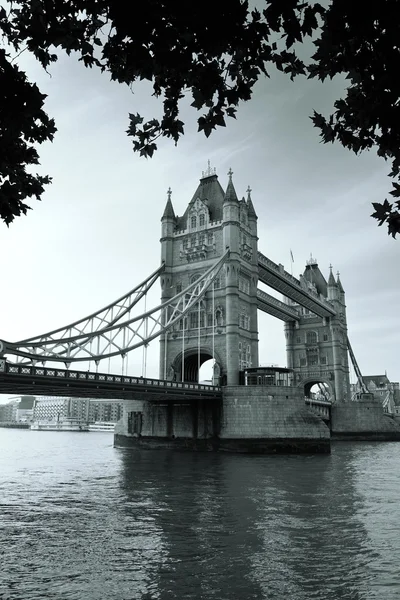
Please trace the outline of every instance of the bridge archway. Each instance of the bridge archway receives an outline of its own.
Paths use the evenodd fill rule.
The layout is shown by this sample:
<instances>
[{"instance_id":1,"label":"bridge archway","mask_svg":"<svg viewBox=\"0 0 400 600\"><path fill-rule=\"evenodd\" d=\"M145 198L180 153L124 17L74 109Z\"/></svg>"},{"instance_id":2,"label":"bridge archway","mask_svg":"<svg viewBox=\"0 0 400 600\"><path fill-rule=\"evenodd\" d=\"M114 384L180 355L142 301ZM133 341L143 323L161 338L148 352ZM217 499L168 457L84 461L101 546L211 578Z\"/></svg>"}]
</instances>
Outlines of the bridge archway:
<instances>
[{"instance_id":1,"label":"bridge archway","mask_svg":"<svg viewBox=\"0 0 400 600\"><path fill-rule=\"evenodd\" d=\"M305 398L310 398L314 397L314 394L321 394L321 396L325 396L325 399L334 400L334 392L331 384L327 379L317 377L313 377L301 382L298 387L302 387L304 390L304 394Z\"/></svg>"},{"instance_id":2,"label":"bridge archway","mask_svg":"<svg viewBox=\"0 0 400 600\"><path fill-rule=\"evenodd\" d=\"M175 381L182 381L182 356L184 356L184 363L183 367L184 373L184 381L189 382L198 382L199 376L199 368L206 362L213 359L212 350L206 347L200 347L200 352L199 349L189 348L182 355L182 352L177 355L172 365ZM213 383L216 385L220 385L221 365L221 361L218 355L215 352L215 360L214 377L219 379Z\"/></svg>"}]
</instances>

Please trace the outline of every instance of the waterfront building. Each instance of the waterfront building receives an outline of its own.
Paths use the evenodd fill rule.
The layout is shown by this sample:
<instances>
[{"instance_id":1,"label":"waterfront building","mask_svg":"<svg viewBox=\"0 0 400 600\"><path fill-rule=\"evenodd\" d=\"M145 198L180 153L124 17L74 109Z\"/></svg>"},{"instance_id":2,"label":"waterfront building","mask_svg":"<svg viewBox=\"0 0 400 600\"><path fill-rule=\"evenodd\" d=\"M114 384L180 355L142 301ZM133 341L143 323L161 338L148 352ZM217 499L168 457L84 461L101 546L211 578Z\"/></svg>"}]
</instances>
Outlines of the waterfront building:
<instances>
[{"instance_id":1,"label":"waterfront building","mask_svg":"<svg viewBox=\"0 0 400 600\"><path fill-rule=\"evenodd\" d=\"M75 419L82 422L91 423L98 421L116 422L121 418L123 409L123 403L119 400L108 400L83 398L49 397L36 398L34 409L33 420Z\"/></svg>"},{"instance_id":2,"label":"waterfront building","mask_svg":"<svg viewBox=\"0 0 400 600\"><path fill-rule=\"evenodd\" d=\"M390 414L400 414L400 410L398 410L397 405L400 405L400 397L399 382L391 382L387 376L386 371L384 375L369 375L363 376L363 381L370 393L374 395L375 399L378 399L382 404L384 412ZM358 383L351 385L352 391L352 396L355 398L360 391L360 387Z\"/></svg>"}]
</instances>

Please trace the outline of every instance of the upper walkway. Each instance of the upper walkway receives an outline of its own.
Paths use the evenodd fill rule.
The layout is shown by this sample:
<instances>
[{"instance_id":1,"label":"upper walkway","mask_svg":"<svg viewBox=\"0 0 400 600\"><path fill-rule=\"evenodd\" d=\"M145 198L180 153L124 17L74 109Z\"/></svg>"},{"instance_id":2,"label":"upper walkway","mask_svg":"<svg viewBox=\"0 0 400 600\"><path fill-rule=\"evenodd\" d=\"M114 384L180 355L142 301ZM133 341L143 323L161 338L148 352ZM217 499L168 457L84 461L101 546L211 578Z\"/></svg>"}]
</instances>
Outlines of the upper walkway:
<instances>
[{"instance_id":1,"label":"upper walkway","mask_svg":"<svg viewBox=\"0 0 400 600\"><path fill-rule=\"evenodd\" d=\"M296 321L300 319L300 315L296 309L261 290L257 289L257 305L258 309L271 315L283 321Z\"/></svg>"},{"instance_id":2,"label":"upper walkway","mask_svg":"<svg viewBox=\"0 0 400 600\"><path fill-rule=\"evenodd\" d=\"M322 296L306 288L301 282L286 271L283 266L275 263L263 255L262 253L258 252L259 280L312 312L321 317L329 317L334 316L336 312L332 304Z\"/></svg>"}]
</instances>

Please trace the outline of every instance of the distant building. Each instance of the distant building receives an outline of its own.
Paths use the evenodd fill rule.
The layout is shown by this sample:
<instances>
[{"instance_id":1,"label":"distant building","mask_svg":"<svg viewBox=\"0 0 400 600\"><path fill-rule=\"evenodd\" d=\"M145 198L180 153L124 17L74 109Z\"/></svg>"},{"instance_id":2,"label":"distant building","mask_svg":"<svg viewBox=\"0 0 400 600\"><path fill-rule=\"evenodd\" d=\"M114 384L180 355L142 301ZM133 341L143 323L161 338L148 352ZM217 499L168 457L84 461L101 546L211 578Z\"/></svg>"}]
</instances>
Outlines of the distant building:
<instances>
[{"instance_id":1,"label":"distant building","mask_svg":"<svg viewBox=\"0 0 400 600\"><path fill-rule=\"evenodd\" d=\"M0 406L0 422L29 422L32 420L33 412L33 408L35 400L35 396L28 396L24 395L11 398L5 405Z\"/></svg>"},{"instance_id":2,"label":"distant building","mask_svg":"<svg viewBox=\"0 0 400 600\"><path fill-rule=\"evenodd\" d=\"M46 397L42 398L36 398L33 410L33 421L52 421L70 417L69 416L69 398L59 397Z\"/></svg>"},{"instance_id":3,"label":"distant building","mask_svg":"<svg viewBox=\"0 0 400 600\"><path fill-rule=\"evenodd\" d=\"M383 375L371 375L363 376L363 381L369 392L373 394L375 398L380 400L383 406L384 412L391 414L400 414L400 411L395 407L400 404L400 395L399 382L392 382L391 383L386 373ZM360 390L359 383L352 385L352 394L357 394Z\"/></svg>"},{"instance_id":4,"label":"distant building","mask_svg":"<svg viewBox=\"0 0 400 600\"><path fill-rule=\"evenodd\" d=\"M89 415L89 423L93 423L97 421L117 422L122 417L123 407L123 402L118 400L113 401L105 400L90 400Z\"/></svg>"},{"instance_id":5,"label":"distant building","mask_svg":"<svg viewBox=\"0 0 400 600\"><path fill-rule=\"evenodd\" d=\"M43 397L45 398L37 398L35 402L33 420L55 420L65 418L73 418L88 423L93 423L97 421L102 421L117 422L122 416L123 406L123 402L119 400L108 400L80 398Z\"/></svg>"}]
</instances>

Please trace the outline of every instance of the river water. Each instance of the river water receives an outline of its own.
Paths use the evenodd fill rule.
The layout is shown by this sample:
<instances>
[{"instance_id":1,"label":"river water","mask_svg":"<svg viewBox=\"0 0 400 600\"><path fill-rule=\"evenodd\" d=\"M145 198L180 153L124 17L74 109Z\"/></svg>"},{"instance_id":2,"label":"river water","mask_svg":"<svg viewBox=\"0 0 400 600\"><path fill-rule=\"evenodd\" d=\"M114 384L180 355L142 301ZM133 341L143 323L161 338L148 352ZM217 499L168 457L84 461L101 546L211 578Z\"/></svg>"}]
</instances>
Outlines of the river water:
<instances>
[{"instance_id":1,"label":"river water","mask_svg":"<svg viewBox=\"0 0 400 600\"><path fill-rule=\"evenodd\" d=\"M109 433L77 433L0 429L0 598L28 600L151 600L155 599L276 600L396 600L400 599L400 443L335 443L331 456L255 456L113 449L113 436Z\"/></svg>"}]
</instances>

